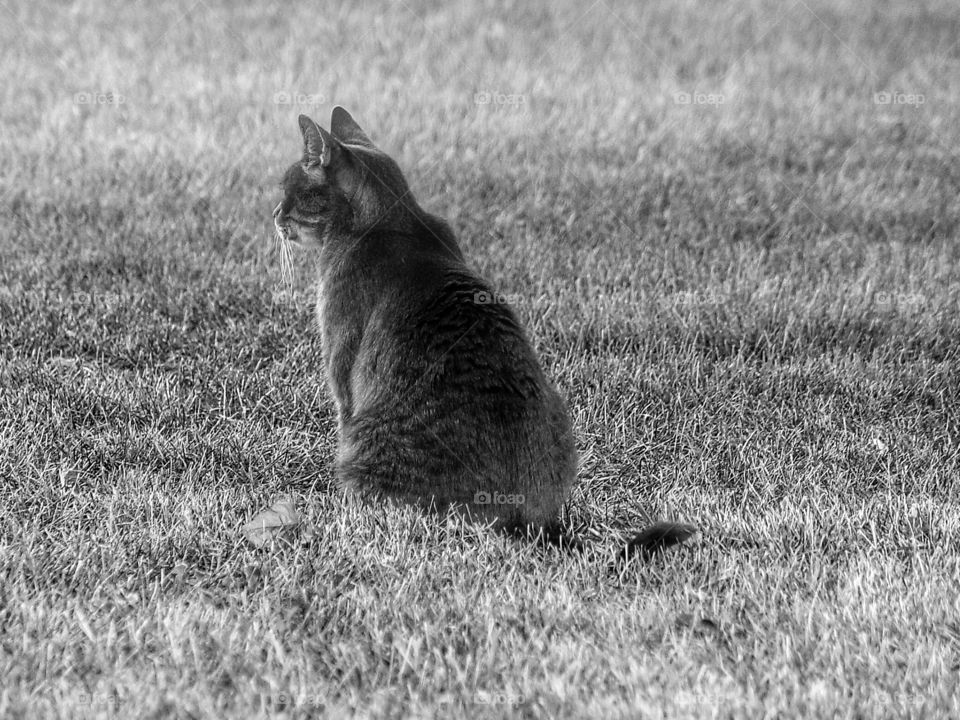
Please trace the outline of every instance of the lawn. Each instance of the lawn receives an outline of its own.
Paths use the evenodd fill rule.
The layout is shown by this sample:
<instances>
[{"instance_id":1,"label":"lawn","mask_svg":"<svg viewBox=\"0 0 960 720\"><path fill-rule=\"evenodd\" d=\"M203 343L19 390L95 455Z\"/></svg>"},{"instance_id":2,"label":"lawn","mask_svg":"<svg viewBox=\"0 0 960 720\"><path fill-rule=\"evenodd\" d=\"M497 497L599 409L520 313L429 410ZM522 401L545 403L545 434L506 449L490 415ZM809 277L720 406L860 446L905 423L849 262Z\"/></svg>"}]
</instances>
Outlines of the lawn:
<instances>
[{"instance_id":1,"label":"lawn","mask_svg":"<svg viewBox=\"0 0 960 720\"><path fill-rule=\"evenodd\" d=\"M527 718L958 717L960 702L960 10L952 0L911 3L812 0L471 3L236 4L204 0L181 3L31 3L0 4L0 677L0 718L521 717ZM341 103L402 166L422 206L450 219L472 264L514 305L572 413L582 462L565 521L590 541L583 554L545 550L448 517L358 503L331 483L336 428L313 319L313 255L301 248L286 279L271 234L281 174L300 155L299 112L327 125L333 105ZM696 523L699 540L647 563L610 564L623 537L657 518ZM302 529L257 549L240 530L259 509L290 498L304 516Z\"/></svg>"}]
</instances>

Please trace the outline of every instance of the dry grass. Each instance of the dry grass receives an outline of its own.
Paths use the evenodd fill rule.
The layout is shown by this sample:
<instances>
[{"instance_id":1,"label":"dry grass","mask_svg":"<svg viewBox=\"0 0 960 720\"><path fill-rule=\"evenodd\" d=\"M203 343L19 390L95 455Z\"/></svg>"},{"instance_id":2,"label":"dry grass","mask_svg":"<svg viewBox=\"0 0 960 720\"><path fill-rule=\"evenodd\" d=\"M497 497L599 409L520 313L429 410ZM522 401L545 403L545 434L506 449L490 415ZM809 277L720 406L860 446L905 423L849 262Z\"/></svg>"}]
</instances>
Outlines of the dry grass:
<instances>
[{"instance_id":1,"label":"dry grass","mask_svg":"<svg viewBox=\"0 0 960 720\"><path fill-rule=\"evenodd\" d=\"M203 0L179 5L0 5L0 149L0 575L0 716L5 717L648 717L943 717L960 715L960 511L958 505L960 130L960 15L953 3L669 2L526 3L507 8L442 3L244 8ZM333 103L343 104L402 165L423 205L450 218L469 257L516 305L573 410L583 465L568 519L596 527L604 538L581 557L541 552L458 522L395 509L363 509L329 488L334 428L311 321L310 255L294 251L292 286L279 286L285 256L271 250L272 217L280 174L299 153L298 111L327 122ZM699 545L618 573L607 567L619 534L657 517L688 519L704 530ZM237 530L252 513L285 493L298 498L314 534L261 551L244 546Z\"/></svg>"}]
</instances>

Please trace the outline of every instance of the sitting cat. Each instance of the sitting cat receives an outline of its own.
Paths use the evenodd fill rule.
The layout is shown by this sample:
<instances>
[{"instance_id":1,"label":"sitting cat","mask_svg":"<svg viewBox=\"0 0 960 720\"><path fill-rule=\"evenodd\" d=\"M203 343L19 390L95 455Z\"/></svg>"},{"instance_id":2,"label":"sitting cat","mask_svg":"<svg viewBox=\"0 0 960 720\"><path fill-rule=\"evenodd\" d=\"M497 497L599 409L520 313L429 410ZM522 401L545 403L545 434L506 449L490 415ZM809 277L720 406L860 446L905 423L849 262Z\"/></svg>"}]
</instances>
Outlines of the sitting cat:
<instances>
[{"instance_id":1,"label":"sitting cat","mask_svg":"<svg viewBox=\"0 0 960 720\"><path fill-rule=\"evenodd\" d=\"M514 312L469 268L448 224L419 207L397 163L376 147L346 110L334 107L329 133L305 115L298 117L304 145L302 160L290 166L283 180L284 197L274 212L276 229L283 239L297 238L320 245L317 311L327 379L336 404L340 434L336 473L340 484L363 493L394 498L441 510L454 504L471 516L505 530L542 532L549 539L563 538L558 517L576 476L576 452L566 405L545 374ZM683 541L695 531L689 526L664 523L647 529L628 548L643 552Z\"/></svg>"}]
</instances>

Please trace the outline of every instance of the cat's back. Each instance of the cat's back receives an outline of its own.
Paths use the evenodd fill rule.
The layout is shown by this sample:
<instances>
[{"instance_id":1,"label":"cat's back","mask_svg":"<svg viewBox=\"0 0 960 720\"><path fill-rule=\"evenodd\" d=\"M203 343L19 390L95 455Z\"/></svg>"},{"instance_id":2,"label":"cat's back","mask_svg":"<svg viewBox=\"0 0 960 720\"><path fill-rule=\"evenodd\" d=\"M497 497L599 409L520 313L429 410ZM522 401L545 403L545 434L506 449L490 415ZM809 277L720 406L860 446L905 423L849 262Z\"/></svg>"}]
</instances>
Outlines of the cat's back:
<instances>
[{"instance_id":1,"label":"cat's back","mask_svg":"<svg viewBox=\"0 0 960 720\"><path fill-rule=\"evenodd\" d=\"M365 326L350 380L355 412L346 424L339 471L349 486L370 487L390 494L466 504L488 492L529 499L521 506L506 508L472 507L475 512L497 518L499 522L545 524L553 520L575 476L576 455L564 402L544 374L532 346L512 308L478 275L456 259L415 252L397 253L393 247L381 254L377 303Z\"/></svg>"}]
</instances>

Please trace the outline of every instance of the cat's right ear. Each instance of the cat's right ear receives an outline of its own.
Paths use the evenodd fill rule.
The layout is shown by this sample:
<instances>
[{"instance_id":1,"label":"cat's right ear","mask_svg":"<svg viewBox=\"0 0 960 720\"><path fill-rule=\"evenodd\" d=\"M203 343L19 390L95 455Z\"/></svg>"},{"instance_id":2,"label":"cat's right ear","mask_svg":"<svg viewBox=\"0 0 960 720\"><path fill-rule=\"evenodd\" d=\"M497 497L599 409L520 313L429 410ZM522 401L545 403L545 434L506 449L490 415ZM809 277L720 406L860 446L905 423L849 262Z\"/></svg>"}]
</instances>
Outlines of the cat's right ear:
<instances>
[{"instance_id":1,"label":"cat's right ear","mask_svg":"<svg viewBox=\"0 0 960 720\"><path fill-rule=\"evenodd\" d=\"M325 130L308 117L301 114L299 118L299 124L304 142L304 151L302 161L306 166L317 165L327 167L332 163L336 140Z\"/></svg>"}]
</instances>

